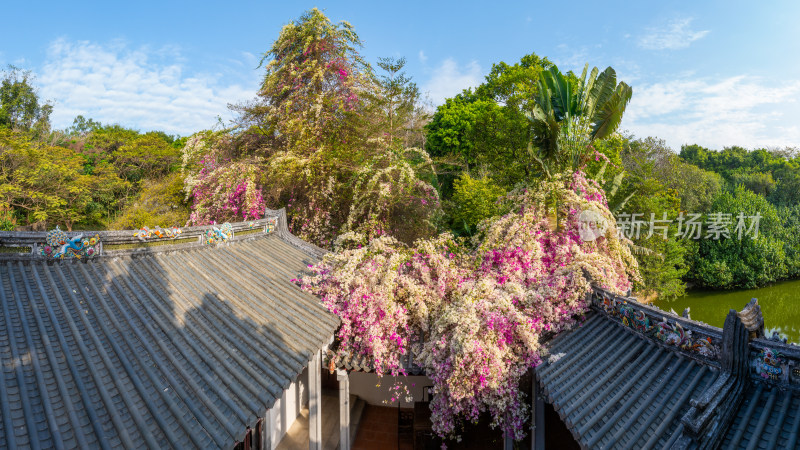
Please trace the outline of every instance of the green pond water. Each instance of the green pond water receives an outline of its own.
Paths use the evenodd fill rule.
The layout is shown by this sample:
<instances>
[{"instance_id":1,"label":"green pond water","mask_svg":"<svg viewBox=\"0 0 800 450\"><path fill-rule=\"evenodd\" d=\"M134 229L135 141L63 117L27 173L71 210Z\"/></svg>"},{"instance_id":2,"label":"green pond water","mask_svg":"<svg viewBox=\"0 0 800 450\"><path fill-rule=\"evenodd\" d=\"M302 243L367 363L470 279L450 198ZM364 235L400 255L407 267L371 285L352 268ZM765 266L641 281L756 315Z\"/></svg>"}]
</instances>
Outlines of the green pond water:
<instances>
[{"instance_id":1,"label":"green pond water","mask_svg":"<svg viewBox=\"0 0 800 450\"><path fill-rule=\"evenodd\" d=\"M668 312L671 308L679 314L687 307L691 308L690 313L692 319L701 321L713 326L722 327L726 316L730 309L741 310L753 298L757 298L763 314L767 336L771 335L772 331L777 331L788 338L790 342L800 343L800 280L794 280L774 284L770 286L757 289L732 291L713 291L693 290L683 297L670 301L657 300L654 305Z\"/></svg>"}]
</instances>

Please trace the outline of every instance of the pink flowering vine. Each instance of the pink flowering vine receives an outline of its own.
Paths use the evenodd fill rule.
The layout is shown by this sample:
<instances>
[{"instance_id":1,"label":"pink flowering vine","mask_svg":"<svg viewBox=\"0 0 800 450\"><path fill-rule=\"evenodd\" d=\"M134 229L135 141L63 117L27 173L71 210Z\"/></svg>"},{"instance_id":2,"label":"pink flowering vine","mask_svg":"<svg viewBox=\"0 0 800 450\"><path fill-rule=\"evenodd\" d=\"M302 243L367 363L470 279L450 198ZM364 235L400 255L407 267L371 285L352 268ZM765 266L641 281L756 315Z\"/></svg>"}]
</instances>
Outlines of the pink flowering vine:
<instances>
[{"instance_id":1,"label":"pink flowering vine","mask_svg":"<svg viewBox=\"0 0 800 450\"><path fill-rule=\"evenodd\" d=\"M314 273L300 282L302 288L319 296L330 311L341 317L342 325L337 335L341 349L373 359L377 374L403 375L402 356L413 348L416 363L423 367L434 384L435 395L431 404L434 429L442 437L457 437L461 421L477 421L481 413L488 410L493 419L492 423L519 440L524 436L528 414L528 402L519 388L520 378L532 367L541 362L540 339L574 325L587 308L585 296L592 282L616 292L624 292L638 276L636 262L625 245L619 241L601 188L579 172L570 176L560 175L533 188L513 191L506 200L514 206L512 213L480 223L480 231L471 245L445 234L406 245L383 233L372 239L354 232L340 236L335 250L310 270ZM590 208L607 216L611 225L601 240L585 241L580 238L578 217L581 211ZM559 213L565 218L559 227L552 226L546 206L554 195L558 197Z\"/></svg>"}]
</instances>

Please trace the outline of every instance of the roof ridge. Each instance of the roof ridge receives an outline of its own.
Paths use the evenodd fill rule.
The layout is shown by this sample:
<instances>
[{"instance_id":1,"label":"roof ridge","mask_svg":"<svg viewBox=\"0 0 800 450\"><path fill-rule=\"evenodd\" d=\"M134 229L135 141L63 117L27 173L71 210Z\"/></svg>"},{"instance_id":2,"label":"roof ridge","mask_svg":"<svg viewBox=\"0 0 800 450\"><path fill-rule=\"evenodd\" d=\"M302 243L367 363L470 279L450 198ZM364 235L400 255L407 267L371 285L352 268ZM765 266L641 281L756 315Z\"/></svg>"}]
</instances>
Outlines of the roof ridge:
<instances>
[{"instance_id":1,"label":"roof ridge","mask_svg":"<svg viewBox=\"0 0 800 450\"><path fill-rule=\"evenodd\" d=\"M288 222L285 208L274 210L266 208L264 218L248 221L187 227L155 228L142 227L140 230L64 231L57 227L49 232L37 231L0 231L0 260L21 260L26 261L49 260L82 260L131 255L141 255L206 248L218 245L258 238L274 234L283 241L316 259L321 259L327 251L292 234L288 228Z\"/></svg>"}]
</instances>

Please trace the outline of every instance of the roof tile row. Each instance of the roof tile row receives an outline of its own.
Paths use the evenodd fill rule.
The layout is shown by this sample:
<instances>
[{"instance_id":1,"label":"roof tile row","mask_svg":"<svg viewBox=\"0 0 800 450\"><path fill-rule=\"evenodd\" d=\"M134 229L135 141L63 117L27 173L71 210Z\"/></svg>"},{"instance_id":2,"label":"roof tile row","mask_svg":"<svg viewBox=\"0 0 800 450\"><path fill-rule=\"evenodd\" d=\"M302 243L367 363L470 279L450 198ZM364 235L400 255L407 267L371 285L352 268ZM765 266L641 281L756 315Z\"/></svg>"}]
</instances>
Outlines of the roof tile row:
<instances>
[{"instance_id":1,"label":"roof tile row","mask_svg":"<svg viewBox=\"0 0 800 450\"><path fill-rule=\"evenodd\" d=\"M277 235L261 235L223 246L151 253L141 256L97 257L85 263L20 260L0 260L0 394L0 447L89 447L114 448L230 446L264 412L303 369L313 352L328 343L339 322L312 296L305 293L290 282L315 258Z\"/></svg>"}]
</instances>

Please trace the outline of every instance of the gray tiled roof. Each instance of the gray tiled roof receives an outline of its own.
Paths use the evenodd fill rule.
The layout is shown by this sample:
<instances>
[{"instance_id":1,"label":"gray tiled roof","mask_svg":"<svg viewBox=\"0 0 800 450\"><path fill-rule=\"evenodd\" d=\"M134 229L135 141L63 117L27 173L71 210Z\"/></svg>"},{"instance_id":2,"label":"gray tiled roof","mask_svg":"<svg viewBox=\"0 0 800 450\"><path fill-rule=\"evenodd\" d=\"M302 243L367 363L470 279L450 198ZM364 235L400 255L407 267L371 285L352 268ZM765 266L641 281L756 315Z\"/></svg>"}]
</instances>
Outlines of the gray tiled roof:
<instances>
[{"instance_id":1,"label":"gray tiled roof","mask_svg":"<svg viewBox=\"0 0 800 450\"><path fill-rule=\"evenodd\" d=\"M748 387L743 401L726 433L722 442L722 448L729 449L741 448L756 449L771 449L782 448L791 449L800 448L800 393L789 389L781 389L766 383L756 382Z\"/></svg>"},{"instance_id":2,"label":"gray tiled roof","mask_svg":"<svg viewBox=\"0 0 800 450\"><path fill-rule=\"evenodd\" d=\"M665 348L597 312L591 312L587 321L581 326L561 334L549 344L549 362L536 367L536 373L545 395L583 448L626 448L631 449L668 447L680 437L682 430L681 419L690 406L690 399L702 393L717 377L719 370L685 357L679 352Z\"/></svg>"},{"instance_id":3,"label":"gray tiled roof","mask_svg":"<svg viewBox=\"0 0 800 450\"><path fill-rule=\"evenodd\" d=\"M315 258L278 233L247 237L214 248L204 247L173 251L101 256L85 262L67 261L55 262L27 257L0 259L0 443L0 448L99 447L229 447L257 420L307 364L312 354L331 338L339 322L313 297L303 292L291 282Z\"/></svg>"}]
</instances>

